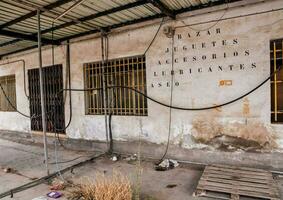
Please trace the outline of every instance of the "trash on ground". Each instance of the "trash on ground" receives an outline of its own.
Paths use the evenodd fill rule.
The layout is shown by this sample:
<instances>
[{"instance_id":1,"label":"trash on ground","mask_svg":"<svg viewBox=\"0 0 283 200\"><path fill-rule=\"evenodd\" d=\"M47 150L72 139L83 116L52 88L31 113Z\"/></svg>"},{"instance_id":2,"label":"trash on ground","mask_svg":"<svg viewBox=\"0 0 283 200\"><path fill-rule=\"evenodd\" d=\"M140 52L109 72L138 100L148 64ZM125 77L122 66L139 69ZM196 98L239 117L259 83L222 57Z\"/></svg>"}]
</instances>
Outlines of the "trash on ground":
<instances>
[{"instance_id":1,"label":"trash on ground","mask_svg":"<svg viewBox=\"0 0 283 200\"><path fill-rule=\"evenodd\" d=\"M49 192L47 195L48 197L56 199L61 197L62 195L63 194L57 191L51 191L53 192Z\"/></svg>"},{"instance_id":2,"label":"trash on ground","mask_svg":"<svg viewBox=\"0 0 283 200\"><path fill-rule=\"evenodd\" d=\"M138 159L137 154L132 154L134 155L131 155L125 158L126 161L136 161Z\"/></svg>"},{"instance_id":3,"label":"trash on ground","mask_svg":"<svg viewBox=\"0 0 283 200\"><path fill-rule=\"evenodd\" d=\"M134 154L129 156L123 159L126 160L128 164L134 164L138 161L138 157L137 154Z\"/></svg>"},{"instance_id":4,"label":"trash on ground","mask_svg":"<svg viewBox=\"0 0 283 200\"><path fill-rule=\"evenodd\" d=\"M14 169L10 167L0 167L3 171L3 172L8 173L13 173L17 174L18 173L17 170ZM19 175L21 175L20 173Z\"/></svg>"},{"instance_id":5,"label":"trash on ground","mask_svg":"<svg viewBox=\"0 0 283 200\"><path fill-rule=\"evenodd\" d=\"M61 180L57 179L54 179L51 184L50 189L51 190L64 190L66 186L65 182Z\"/></svg>"},{"instance_id":6,"label":"trash on ground","mask_svg":"<svg viewBox=\"0 0 283 200\"><path fill-rule=\"evenodd\" d=\"M170 159L166 159L164 160L154 168L158 171L165 171L171 169L173 169L179 166L179 164L176 160Z\"/></svg>"},{"instance_id":7,"label":"trash on ground","mask_svg":"<svg viewBox=\"0 0 283 200\"><path fill-rule=\"evenodd\" d=\"M12 168L6 167L8 168L4 168L3 171L6 173L11 173L13 171Z\"/></svg>"},{"instance_id":8,"label":"trash on ground","mask_svg":"<svg viewBox=\"0 0 283 200\"><path fill-rule=\"evenodd\" d=\"M111 157L111 160L115 162L118 160L118 157L115 155Z\"/></svg>"}]
</instances>

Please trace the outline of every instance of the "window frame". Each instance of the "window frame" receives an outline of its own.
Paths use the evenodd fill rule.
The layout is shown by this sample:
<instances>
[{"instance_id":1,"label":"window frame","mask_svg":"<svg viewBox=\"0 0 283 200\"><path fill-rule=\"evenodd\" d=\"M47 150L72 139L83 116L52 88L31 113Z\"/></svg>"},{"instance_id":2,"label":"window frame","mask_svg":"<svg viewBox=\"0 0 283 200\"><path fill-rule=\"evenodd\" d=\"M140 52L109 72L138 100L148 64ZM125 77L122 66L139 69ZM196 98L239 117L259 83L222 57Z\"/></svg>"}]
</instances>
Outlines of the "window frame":
<instances>
[{"instance_id":1,"label":"window frame","mask_svg":"<svg viewBox=\"0 0 283 200\"><path fill-rule=\"evenodd\" d=\"M5 93L8 97L10 101L15 108L12 107L7 100L1 88L0 91L0 112L16 112L17 106L17 100L16 83L16 76L15 74L11 74L11 75L0 76L0 83L1 83L3 88L5 91ZM13 84L13 85L8 88L8 81L14 81L10 83ZM5 104L3 109L3 107L2 104L4 100ZM5 99L2 101L1 97ZM5 85L3 85L3 82L5 82ZM13 87L13 91L12 89ZM11 94L12 93L14 94ZM14 99L11 99L12 98Z\"/></svg>"},{"instance_id":2,"label":"window frame","mask_svg":"<svg viewBox=\"0 0 283 200\"><path fill-rule=\"evenodd\" d=\"M283 89L280 93L279 86L282 90L283 88L283 38L280 39L270 40L270 74L271 74L277 69L281 66L281 70L272 77L270 79L270 116L271 124L283 124L283 101L278 101L278 94L280 94L280 98L283 98ZM276 60L276 62L273 61Z\"/></svg>"},{"instance_id":3,"label":"window frame","mask_svg":"<svg viewBox=\"0 0 283 200\"><path fill-rule=\"evenodd\" d=\"M132 87L146 94L147 93L146 72L146 59L145 55L134 55L136 56L122 57L109 59L105 65L105 76L107 79L107 85L120 85ZM108 96L112 96L107 99L115 98L116 100L117 106L108 107L107 114L110 114L118 116L148 116L148 103L146 98L139 94L137 94L133 91L128 89L114 88L108 90ZM83 63L83 73L84 87L85 89L96 88L102 88L102 61L94 61L96 62ZM90 97L91 92L87 91L84 92L85 106L85 115L104 115L103 91L97 91L91 91L94 93L92 98L101 99L100 103L100 107L97 108L96 106L92 101ZM93 70L92 73L99 72L95 75L97 79L95 85L94 82L90 77L91 76L89 70ZM128 106L127 102L134 102L131 108L131 103L127 113ZM128 93L128 97L122 96L121 93ZM97 81L100 82L100 87L97 87ZM114 84L110 83L112 79L116 82ZM100 112L96 112L97 109L100 109ZM94 106L89 106L92 102ZM95 69L96 68L92 66L100 66ZM93 108L92 112L88 111ZM89 85L94 84L94 87ZM124 81L122 84L122 78ZM112 104L109 101L108 104Z\"/></svg>"}]
</instances>

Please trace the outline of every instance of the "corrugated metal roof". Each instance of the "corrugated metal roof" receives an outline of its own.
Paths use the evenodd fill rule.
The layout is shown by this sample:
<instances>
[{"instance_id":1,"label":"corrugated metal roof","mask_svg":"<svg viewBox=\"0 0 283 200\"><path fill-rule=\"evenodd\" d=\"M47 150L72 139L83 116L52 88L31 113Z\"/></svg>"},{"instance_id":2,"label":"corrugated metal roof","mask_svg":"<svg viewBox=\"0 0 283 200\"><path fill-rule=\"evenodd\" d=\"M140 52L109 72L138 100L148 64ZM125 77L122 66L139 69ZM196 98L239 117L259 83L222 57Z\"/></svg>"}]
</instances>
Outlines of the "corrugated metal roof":
<instances>
[{"instance_id":1,"label":"corrugated metal roof","mask_svg":"<svg viewBox=\"0 0 283 200\"><path fill-rule=\"evenodd\" d=\"M192 8L199 8L203 5L205 7L215 4L219 5L226 2L223 0L85 0L81 4L54 23L54 40L61 41L89 33L98 32L101 28L106 29L113 27L119 27L126 24L130 24L144 20L162 17L167 15L170 16L177 14L181 11ZM43 32L42 37L50 40L52 36L51 32L53 19L68 9L79 0L39 0L35 1L31 0L0 0L0 57L15 51L32 47L36 44L35 38L37 33L37 21L36 10L41 8L41 28ZM24 34L32 38L31 42L23 39L21 34L17 39L15 36L11 37L10 33ZM169 11L172 15L168 15Z\"/></svg>"}]
</instances>

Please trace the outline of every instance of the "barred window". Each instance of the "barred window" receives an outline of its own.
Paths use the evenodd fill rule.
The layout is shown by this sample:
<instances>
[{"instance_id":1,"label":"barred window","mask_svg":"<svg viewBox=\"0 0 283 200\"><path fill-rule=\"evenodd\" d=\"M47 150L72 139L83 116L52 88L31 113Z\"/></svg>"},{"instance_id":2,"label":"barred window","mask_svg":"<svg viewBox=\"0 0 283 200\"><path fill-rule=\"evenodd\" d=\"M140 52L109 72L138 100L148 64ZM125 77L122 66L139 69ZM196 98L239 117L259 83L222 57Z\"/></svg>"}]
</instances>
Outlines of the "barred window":
<instances>
[{"instance_id":1,"label":"barred window","mask_svg":"<svg viewBox=\"0 0 283 200\"><path fill-rule=\"evenodd\" d=\"M16 108L16 90L15 79L15 75L11 75L9 76L4 76L0 77L0 83L7 97L6 98L1 88L0 91L0 111L15 111L15 110L9 103L7 99L7 98L8 98L13 106Z\"/></svg>"},{"instance_id":2,"label":"barred window","mask_svg":"<svg viewBox=\"0 0 283 200\"><path fill-rule=\"evenodd\" d=\"M283 39L278 39L280 40L274 40L270 42L270 73L272 74L277 69L281 67L281 70L276 73L271 79L271 122L276 123L282 123L283 121L283 68L283 61L282 57L283 53Z\"/></svg>"},{"instance_id":3,"label":"barred window","mask_svg":"<svg viewBox=\"0 0 283 200\"><path fill-rule=\"evenodd\" d=\"M129 57L110 60L105 64L105 77L108 86L125 86L133 88L145 94L146 94L146 73L145 56L137 56L133 57ZM114 115L128 115L147 116L147 99L143 96L129 89L125 88L109 88L107 94L108 98L107 114L111 113ZM84 64L84 71L85 89L93 89L102 88L103 86L102 78L103 74L102 61L98 62L88 63ZM86 91L85 96L86 114L90 114L101 115L105 113L104 109L103 94L103 90L95 90L91 91Z\"/></svg>"}]
</instances>

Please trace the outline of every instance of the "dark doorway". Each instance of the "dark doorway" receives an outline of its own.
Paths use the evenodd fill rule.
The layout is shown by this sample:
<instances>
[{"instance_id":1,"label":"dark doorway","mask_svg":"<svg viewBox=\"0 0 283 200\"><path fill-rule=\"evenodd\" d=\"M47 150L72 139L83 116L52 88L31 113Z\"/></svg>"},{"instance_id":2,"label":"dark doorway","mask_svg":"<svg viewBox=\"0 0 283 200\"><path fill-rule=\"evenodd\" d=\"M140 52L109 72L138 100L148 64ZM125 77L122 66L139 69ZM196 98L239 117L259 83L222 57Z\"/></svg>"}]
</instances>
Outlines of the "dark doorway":
<instances>
[{"instance_id":1,"label":"dark doorway","mask_svg":"<svg viewBox=\"0 0 283 200\"><path fill-rule=\"evenodd\" d=\"M43 86L45 90L45 94L46 122L48 132L56 132L56 129L64 129L65 125L64 103L63 92L59 92L63 89L63 80L62 65L56 65L43 68ZM28 71L29 88L30 102L30 112L31 116L36 116L31 119L31 129L35 131L42 131L41 105L40 91L39 70L38 68L29 70ZM63 133L66 131L59 131Z\"/></svg>"}]
</instances>

